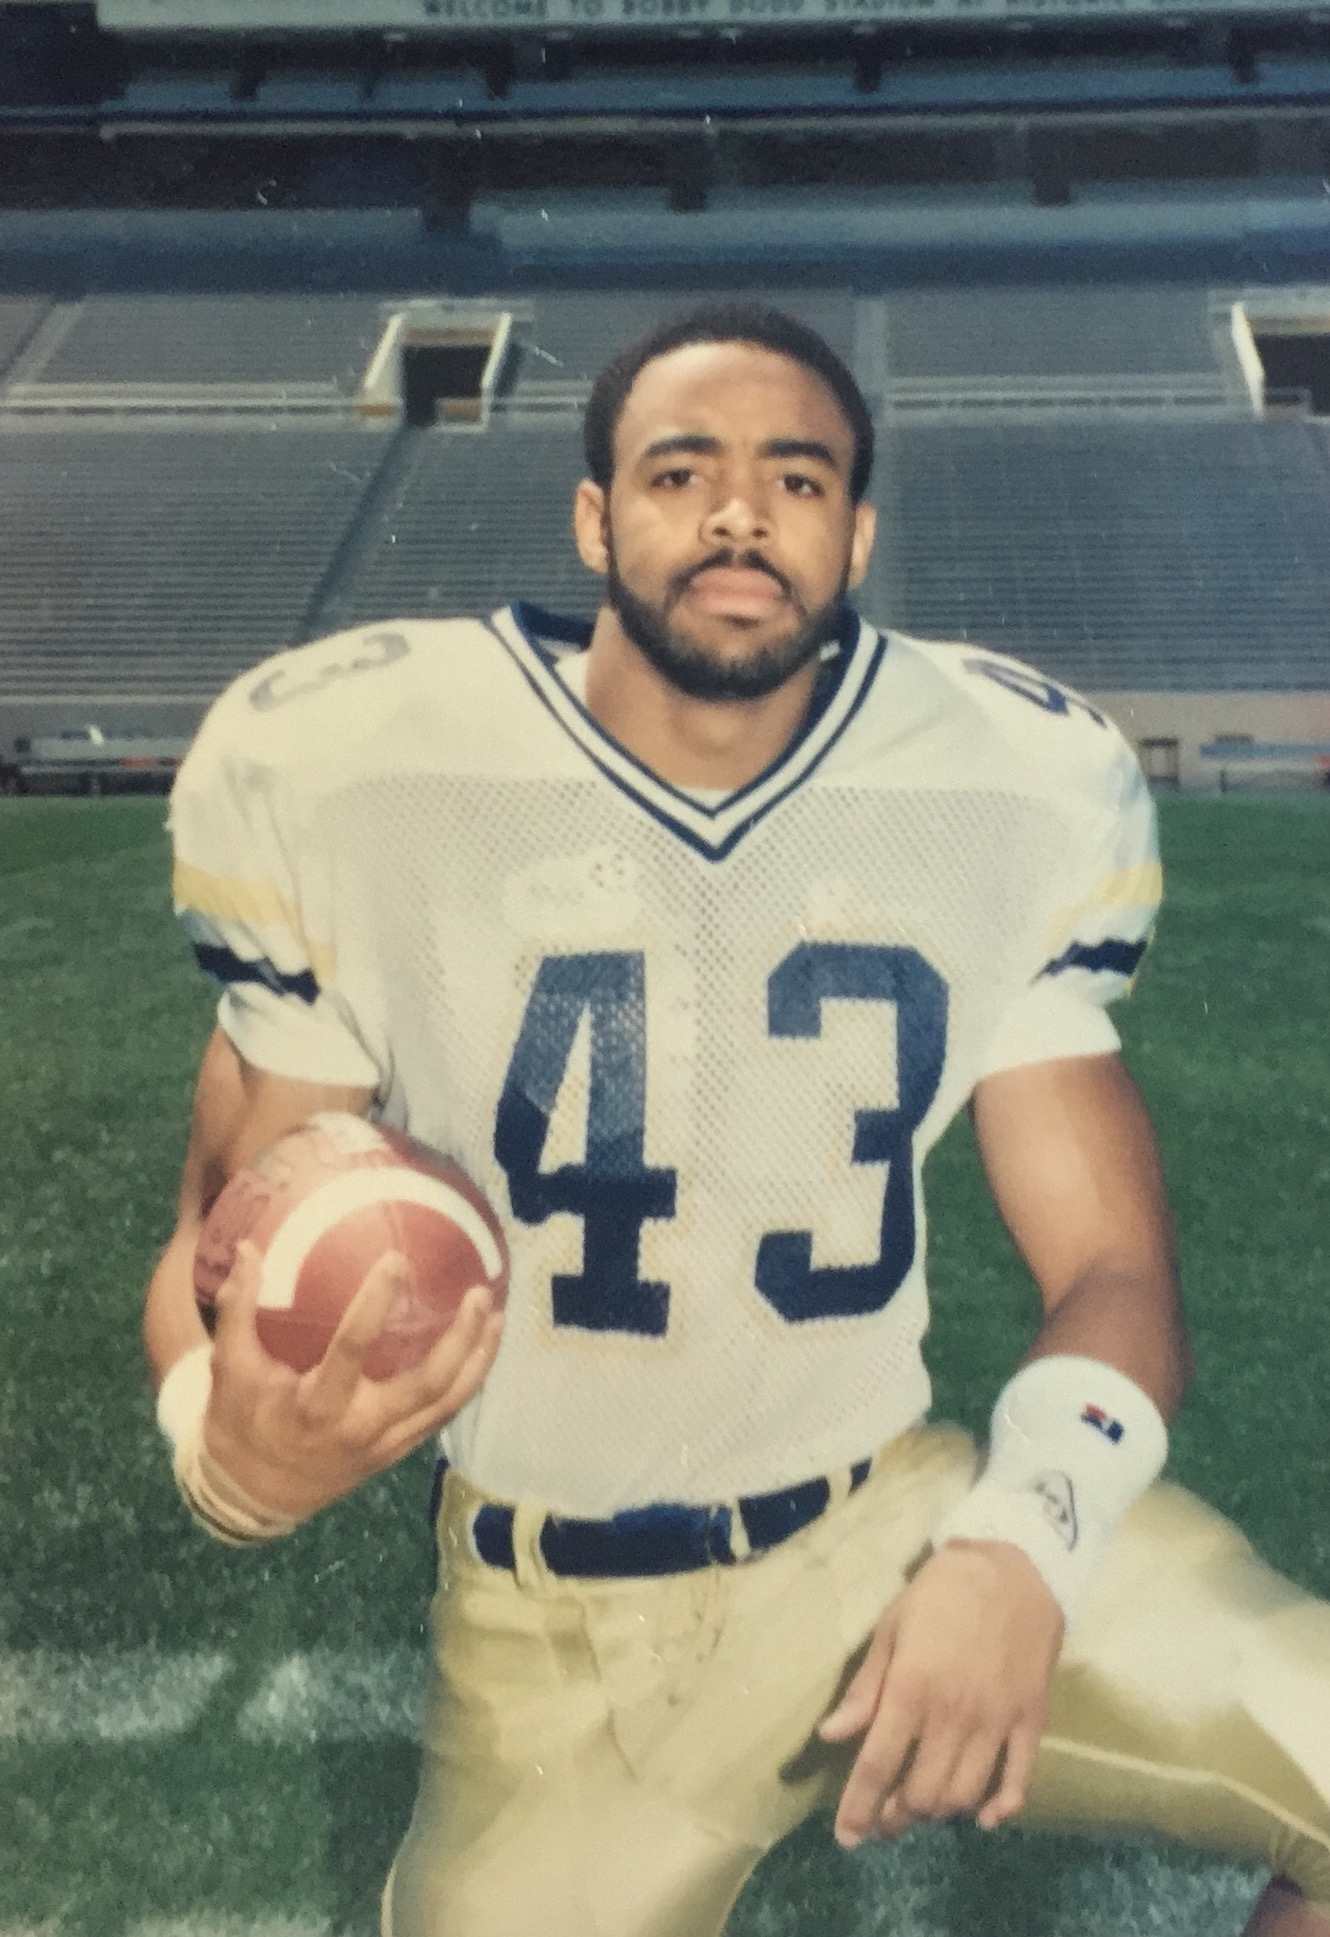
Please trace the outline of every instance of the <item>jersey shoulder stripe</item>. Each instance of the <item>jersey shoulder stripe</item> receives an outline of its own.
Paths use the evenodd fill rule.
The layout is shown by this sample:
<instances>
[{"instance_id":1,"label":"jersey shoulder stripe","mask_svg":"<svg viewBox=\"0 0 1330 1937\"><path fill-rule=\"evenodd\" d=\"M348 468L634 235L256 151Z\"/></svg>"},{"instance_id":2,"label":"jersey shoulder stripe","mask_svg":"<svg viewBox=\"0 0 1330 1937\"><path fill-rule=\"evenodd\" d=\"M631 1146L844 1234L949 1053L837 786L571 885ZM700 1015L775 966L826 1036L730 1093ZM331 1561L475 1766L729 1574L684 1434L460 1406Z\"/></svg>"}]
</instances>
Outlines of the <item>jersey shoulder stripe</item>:
<instances>
[{"instance_id":1,"label":"jersey shoulder stripe","mask_svg":"<svg viewBox=\"0 0 1330 1937\"><path fill-rule=\"evenodd\" d=\"M1134 973L1144 955L1147 945L1145 941L1131 942L1110 938L1094 944L1074 942L1068 945L1061 956L1049 962L1041 972L1045 977L1057 976L1075 967L1093 971L1106 970L1128 978Z\"/></svg>"}]
</instances>

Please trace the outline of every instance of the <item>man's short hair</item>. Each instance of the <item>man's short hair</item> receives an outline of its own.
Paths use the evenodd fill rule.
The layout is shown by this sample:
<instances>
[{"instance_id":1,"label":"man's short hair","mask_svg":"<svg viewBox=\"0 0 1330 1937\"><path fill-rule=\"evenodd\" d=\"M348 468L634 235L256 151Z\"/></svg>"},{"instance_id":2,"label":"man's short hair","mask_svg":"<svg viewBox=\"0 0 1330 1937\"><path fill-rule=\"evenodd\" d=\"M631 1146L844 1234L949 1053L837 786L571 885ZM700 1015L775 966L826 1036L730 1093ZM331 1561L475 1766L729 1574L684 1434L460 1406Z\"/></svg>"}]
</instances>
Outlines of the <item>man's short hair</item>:
<instances>
[{"instance_id":1,"label":"man's short hair","mask_svg":"<svg viewBox=\"0 0 1330 1937\"><path fill-rule=\"evenodd\" d=\"M589 475L603 489L609 488L614 466L614 438L625 401L641 370L649 363L689 344L747 342L787 357L814 372L832 392L854 436L854 452L849 483L852 500L861 500L868 486L874 455L874 427L867 405L848 367L816 331L780 310L754 302L705 304L659 325L618 352L599 374L591 391L584 416L584 446Z\"/></svg>"}]
</instances>

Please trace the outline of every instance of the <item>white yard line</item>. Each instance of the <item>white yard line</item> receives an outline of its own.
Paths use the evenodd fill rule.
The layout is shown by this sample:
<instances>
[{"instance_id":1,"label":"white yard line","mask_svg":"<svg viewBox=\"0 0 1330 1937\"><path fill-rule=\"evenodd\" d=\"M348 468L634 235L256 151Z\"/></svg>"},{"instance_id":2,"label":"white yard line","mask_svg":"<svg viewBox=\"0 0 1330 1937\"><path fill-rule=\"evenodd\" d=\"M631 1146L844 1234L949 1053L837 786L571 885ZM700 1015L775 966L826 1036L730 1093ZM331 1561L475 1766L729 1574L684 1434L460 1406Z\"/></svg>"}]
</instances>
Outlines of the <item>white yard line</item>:
<instances>
[{"instance_id":1,"label":"white yard line","mask_svg":"<svg viewBox=\"0 0 1330 1937\"><path fill-rule=\"evenodd\" d=\"M127 1937L330 1937L331 1927L326 1920L278 1917L254 1923L244 1919L201 1914L196 1916L172 1919L152 1919L130 1927Z\"/></svg>"},{"instance_id":2,"label":"white yard line","mask_svg":"<svg viewBox=\"0 0 1330 1937\"><path fill-rule=\"evenodd\" d=\"M414 1740L419 1731L425 1680L425 1657L417 1650L400 1647L371 1652L317 1650L290 1656L274 1668L238 1717L237 1730L244 1740L277 1742L369 1740L400 1737Z\"/></svg>"},{"instance_id":3,"label":"white yard line","mask_svg":"<svg viewBox=\"0 0 1330 1937\"><path fill-rule=\"evenodd\" d=\"M79 1655L37 1651L0 1653L0 1740L36 1744L123 1742L181 1734L198 1720L232 1662L223 1654L166 1654L145 1650ZM271 1667L234 1722L241 1739L255 1742L350 1741L416 1737L418 1733L425 1678L425 1658L419 1650L398 1647L379 1650L314 1650L289 1656Z\"/></svg>"},{"instance_id":4,"label":"white yard line","mask_svg":"<svg viewBox=\"0 0 1330 1937\"><path fill-rule=\"evenodd\" d=\"M36 1747L74 1743L125 1743L179 1734L196 1723L234 1662L219 1653L168 1654L146 1650L77 1655L38 1651L0 1653L0 1740ZM1047 1937L1237 1937L1263 1880L1256 1871L1235 1865L1172 1860L1166 1847L1086 1846L1083 1860L1051 1881ZM409 1739L418 1734L426 1665L420 1649L396 1648L294 1653L269 1667L231 1724L241 1739L257 1745ZM959 1937L944 1921L955 1907L949 1886L957 1856L952 1839L920 1830L894 1848L867 1848L858 1859L854 1915L842 1937ZM151 1918L128 1927L124 1937L333 1937L330 1924L319 1916L274 1915L253 1920L202 1910L177 1918ZM0 1927L0 1937L65 1937L59 1919Z\"/></svg>"},{"instance_id":5,"label":"white yard line","mask_svg":"<svg viewBox=\"0 0 1330 1937\"><path fill-rule=\"evenodd\" d=\"M331 1937L331 1925L326 1918L264 1918L262 1923L251 1923L245 1918L220 1918L204 1914L195 1918L149 1918L146 1923L134 1923L127 1937Z\"/></svg>"},{"instance_id":6,"label":"white yard line","mask_svg":"<svg viewBox=\"0 0 1330 1937\"><path fill-rule=\"evenodd\" d=\"M212 1692L229 1667L228 1657L217 1654L166 1654L145 1650L78 1655L39 1651L0 1653L0 1741L39 1743L117 1743L181 1733L200 1716Z\"/></svg>"}]
</instances>

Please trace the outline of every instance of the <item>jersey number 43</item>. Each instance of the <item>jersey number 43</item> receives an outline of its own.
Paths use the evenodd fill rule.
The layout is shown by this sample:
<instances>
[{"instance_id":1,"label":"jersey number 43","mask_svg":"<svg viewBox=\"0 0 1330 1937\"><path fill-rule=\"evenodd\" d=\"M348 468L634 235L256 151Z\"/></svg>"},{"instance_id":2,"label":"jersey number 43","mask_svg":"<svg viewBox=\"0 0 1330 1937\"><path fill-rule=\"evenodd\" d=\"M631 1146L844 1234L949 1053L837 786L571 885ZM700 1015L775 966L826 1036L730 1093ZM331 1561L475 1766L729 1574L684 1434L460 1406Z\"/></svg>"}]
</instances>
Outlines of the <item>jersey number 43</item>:
<instances>
[{"instance_id":1,"label":"jersey number 43","mask_svg":"<svg viewBox=\"0 0 1330 1937\"><path fill-rule=\"evenodd\" d=\"M645 1161L647 1079L646 962L642 951L606 951L546 957L536 973L498 1105L493 1151L507 1177L514 1216L532 1226L556 1215L572 1215L584 1224L582 1270L551 1281L555 1324L662 1337L669 1323L670 1286L639 1277L642 1224L676 1216L680 1173ZM938 1090L946 1052L948 985L916 950L892 945L803 941L771 971L765 992L768 1036L806 1041L814 1058L828 1001L894 1004L897 1018L896 1105L856 1109L847 1131L849 1162L886 1167L878 1254L861 1264L815 1267L811 1230L779 1230L763 1234L756 1247L752 1279L757 1292L788 1322L862 1315L882 1309L901 1285L913 1261L916 1244L912 1141ZM584 1160L547 1170L541 1168L550 1123L584 1016L590 1031L590 1075Z\"/></svg>"}]
</instances>

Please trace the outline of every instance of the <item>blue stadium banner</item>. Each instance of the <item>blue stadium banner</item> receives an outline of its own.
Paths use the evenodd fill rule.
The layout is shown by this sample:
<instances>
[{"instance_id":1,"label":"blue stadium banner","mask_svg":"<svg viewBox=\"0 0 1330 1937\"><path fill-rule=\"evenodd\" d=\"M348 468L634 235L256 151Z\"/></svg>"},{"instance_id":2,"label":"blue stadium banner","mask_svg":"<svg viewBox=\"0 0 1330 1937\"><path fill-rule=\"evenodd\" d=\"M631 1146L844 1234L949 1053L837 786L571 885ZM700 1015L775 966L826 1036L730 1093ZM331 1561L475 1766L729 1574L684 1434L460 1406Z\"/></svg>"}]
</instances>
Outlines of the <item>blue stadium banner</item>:
<instances>
[{"instance_id":1,"label":"blue stadium banner","mask_svg":"<svg viewBox=\"0 0 1330 1937\"><path fill-rule=\"evenodd\" d=\"M1087 19L1227 19L1307 12L1307 0L1260 0L1147 0L98 0L98 20L105 29L122 32L314 32L414 30L430 34L589 28L619 31L771 25L809 28L879 21L986 22L1024 20L1061 24Z\"/></svg>"}]
</instances>

